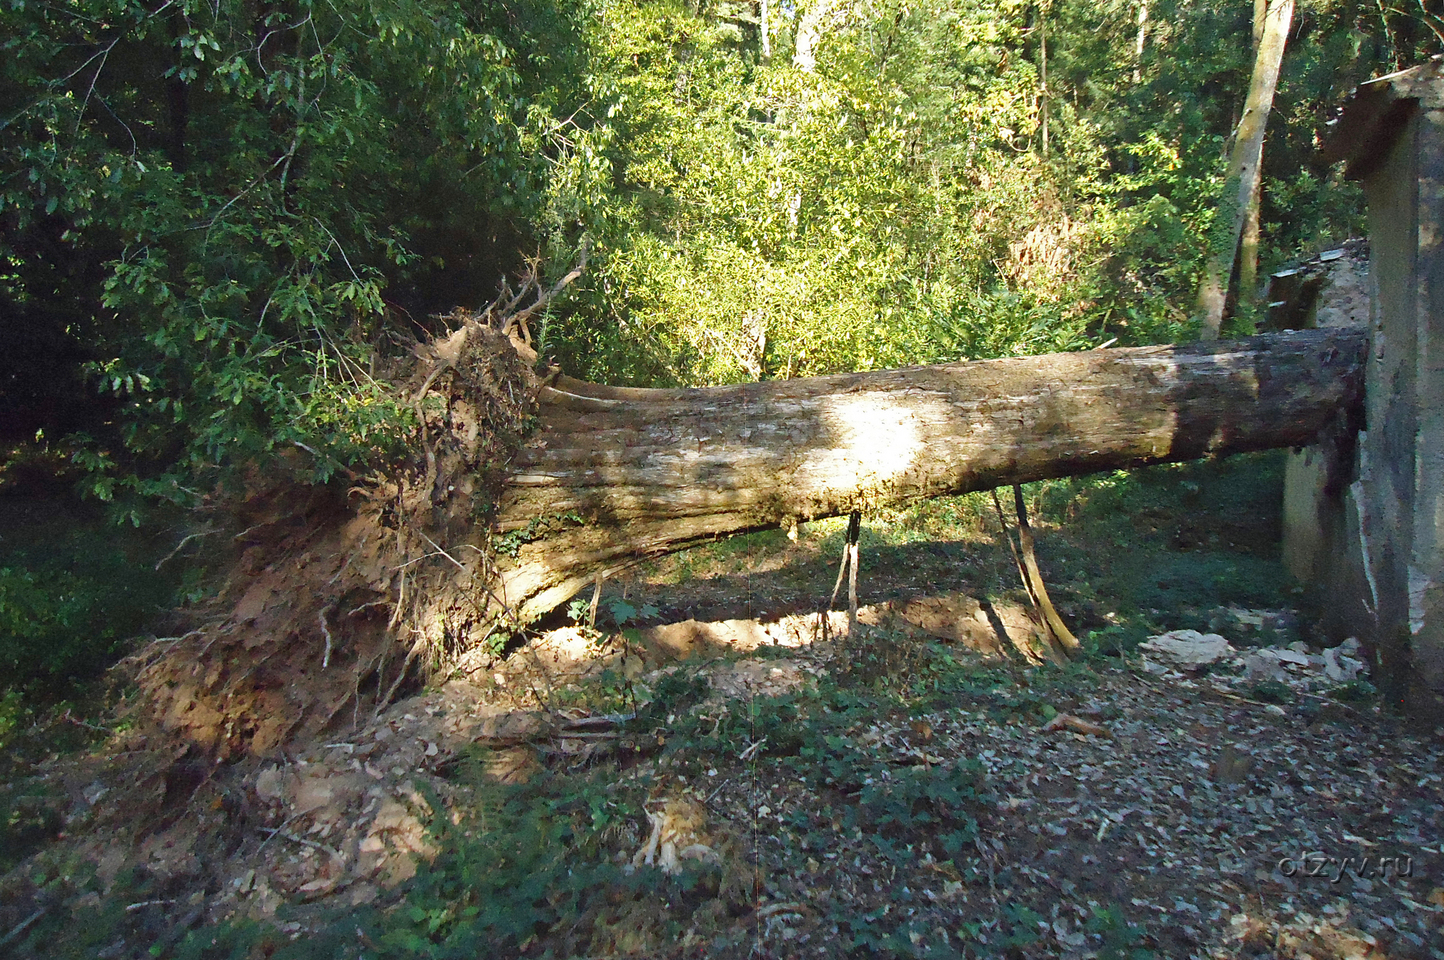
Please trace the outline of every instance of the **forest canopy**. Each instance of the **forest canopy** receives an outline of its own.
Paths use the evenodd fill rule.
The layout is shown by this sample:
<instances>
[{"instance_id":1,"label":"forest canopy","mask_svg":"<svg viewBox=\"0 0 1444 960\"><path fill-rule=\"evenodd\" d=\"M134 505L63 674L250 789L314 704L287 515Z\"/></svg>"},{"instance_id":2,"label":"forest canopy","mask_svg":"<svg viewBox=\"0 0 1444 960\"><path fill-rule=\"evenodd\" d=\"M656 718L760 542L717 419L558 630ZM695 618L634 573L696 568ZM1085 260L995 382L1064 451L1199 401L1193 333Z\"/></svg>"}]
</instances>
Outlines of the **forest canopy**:
<instances>
[{"instance_id":1,"label":"forest canopy","mask_svg":"<svg viewBox=\"0 0 1444 960\"><path fill-rule=\"evenodd\" d=\"M1225 222L1227 154L1250 80L1252 5L1189 2L1034 0L672 2L668 0L212 0L6 0L0 14L0 298L7 341L0 366L0 422L6 444L71 457L98 496L138 493L191 504L217 480L284 450L303 450L313 479L402 451L416 418L382 383L386 358L446 326L447 310L480 307L529 264L555 279L586 259L586 272L537 319L538 348L573 376L634 386L722 383L1001 355L1187 340L1197 333L1190 311L1202 264ZM1419 0L1392 6L1310 0L1294 16L1265 146L1260 232L1263 270L1361 232L1361 197L1316 155L1324 124L1354 84L1444 50L1444 23ZM1250 333L1258 316L1251 291L1236 298L1226 332Z\"/></svg>"}]
</instances>

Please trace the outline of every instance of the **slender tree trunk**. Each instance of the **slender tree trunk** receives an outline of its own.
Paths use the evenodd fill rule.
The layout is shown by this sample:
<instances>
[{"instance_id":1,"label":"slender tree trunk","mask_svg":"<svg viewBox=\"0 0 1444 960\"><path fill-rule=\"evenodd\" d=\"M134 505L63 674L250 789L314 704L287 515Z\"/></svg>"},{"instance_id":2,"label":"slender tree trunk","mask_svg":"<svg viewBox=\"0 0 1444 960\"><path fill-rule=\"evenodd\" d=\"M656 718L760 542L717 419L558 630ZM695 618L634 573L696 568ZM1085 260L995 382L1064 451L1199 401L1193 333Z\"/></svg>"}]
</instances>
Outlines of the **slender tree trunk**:
<instances>
[{"instance_id":1,"label":"slender tree trunk","mask_svg":"<svg viewBox=\"0 0 1444 960\"><path fill-rule=\"evenodd\" d=\"M1253 305L1257 296L1260 237L1260 216L1262 179L1261 175L1256 177L1249 198L1239 253L1239 280L1236 303ZM1252 48L1255 59L1257 59L1264 33L1268 7L1267 0L1254 0Z\"/></svg>"},{"instance_id":2,"label":"slender tree trunk","mask_svg":"<svg viewBox=\"0 0 1444 960\"><path fill-rule=\"evenodd\" d=\"M1047 8L1040 8L1039 28L1040 32L1040 103L1041 125L1041 154L1045 160L1049 154L1049 100L1047 62L1047 36L1046 32Z\"/></svg>"},{"instance_id":3,"label":"slender tree trunk","mask_svg":"<svg viewBox=\"0 0 1444 960\"><path fill-rule=\"evenodd\" d=\"M645 558L731 534L926 498L1136 465L1309 443L1361 397L1365 337L1359 330L1297 331L1236 342L1103 350L688 390L611 389L564 378L540 391L539 430L512 463L497 516L502 534L542 528L553 531L526 542L499 576L497 591L523 620L553 608L593 580Z\"/></svg>"},{"instance_id":4,"label":"slender tree trunk","mask_svg":"<svg viewBox=\"0 0 1444 960\"><path fill-rule=\"evenodd\" d=\"M833 14L832 0L818 0L799 16L796 32L793 64L806 73L814 73L816 69L816 61L817 47Z\"/></svg>"},{"instance_id":5,"label":"slender tree trunk","mask_svg":"<svg viewBox=\"0 0 1444 960\"><path fill-rule=\"evenodd\" d=\"M1203 337L1218 338L1221 329L1229 281L1237 254L1249 204L1259 178L1264 137L1294 8L1294 0L1273 0L1268 5L1247 99L1229 161L1223 207L1219 214L1225 219L1226 233L1222 234L1224 242L1210 250L1198 296L1198 309Z\"/></svg>"},{"instance_id":6,"label":"slender tree trunk","mask_svg":"<svg viewBox=\"0 0 1444 960\"><path fill-rule=\"evenodd\" d=\"M1135 84L1140 83L1142 79L1142 65L1145 51L1147 30L1148 12L1148 0L1141 0L1138 11L1137 20L1138 28L1135 49L1135 66L1132 78Z\"/></svg>"},{"instance_id":7,"label":"slender tree trunk","mask_svg":"<svg viewBox=\"0 0 1444 960\"><path fill-rule=\"evenodd\" d=\"M1257 297L1260 233L1261 180L1257 180L1250 195L1244 227L1240 241L1239 253L1237 303L1241 306L1246 302L1252 304Z\"/></svg>"}]
</instances>

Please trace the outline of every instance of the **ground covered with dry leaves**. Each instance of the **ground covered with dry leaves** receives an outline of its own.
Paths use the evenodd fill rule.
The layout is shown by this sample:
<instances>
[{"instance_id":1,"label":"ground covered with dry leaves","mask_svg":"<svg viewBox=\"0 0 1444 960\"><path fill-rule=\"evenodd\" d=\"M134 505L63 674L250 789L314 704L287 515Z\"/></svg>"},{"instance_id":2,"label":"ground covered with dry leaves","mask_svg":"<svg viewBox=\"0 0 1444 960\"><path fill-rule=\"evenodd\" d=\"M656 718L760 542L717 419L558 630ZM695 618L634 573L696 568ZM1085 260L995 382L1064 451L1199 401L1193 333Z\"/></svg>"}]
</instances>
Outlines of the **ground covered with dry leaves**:
<instances>
[{"instance_id":1,"label":"ground covered with dry leaves","mask_svg":"<svg viewBox=\"0 0 1444 960\"><path fill-rule=\"evenodd\" d=\"M1367 684L1367 651L1351 645L1324 651L1293 609L1244 605L1268 559L1242 540L1260 524L1232 498L1195 497L1211 475L1169 474L1184 503L1144 505L1120 525L1064 509L1042 548L1063 614L1087 630L1088 657L1065 667L1028 661L1028 616L1005 585L1010 559L983 541L872 543L860 632L843 637L844 620L788 611L792 598L826 593L837 543L821 541L807 562L731 583L766 564L739 554L714 558L710 607L693 579L655 570L605 598L612 625L558 627L309 742L264 757L220 763L119 730L97 754L55 756L8 785L8 814L48 824L51 840L0 881L0 951L23 957L1080 957L1422 958L1444 956L1444 734L1403 728ZM1125 536L1144 548L1109 552ZM1134 606L1109 605L1135 589Z\"/></svg>"}]
</instances>

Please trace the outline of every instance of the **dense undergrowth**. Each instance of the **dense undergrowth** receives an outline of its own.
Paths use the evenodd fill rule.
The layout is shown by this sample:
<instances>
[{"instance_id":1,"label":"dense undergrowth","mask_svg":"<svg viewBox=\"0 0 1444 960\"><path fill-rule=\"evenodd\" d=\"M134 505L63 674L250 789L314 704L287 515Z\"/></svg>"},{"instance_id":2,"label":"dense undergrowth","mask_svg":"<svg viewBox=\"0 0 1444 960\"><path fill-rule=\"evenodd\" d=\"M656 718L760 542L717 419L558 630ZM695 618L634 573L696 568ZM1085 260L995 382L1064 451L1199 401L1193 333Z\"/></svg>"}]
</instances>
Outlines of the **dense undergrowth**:
<instances>
[{"instance_id":1,"label":"dense undergrowth","mask_svg":"<svg viewBox=\"0 0 1444 960\"><path fill-rule=\"evenodd\" d=\"M154 533L116 525L97 505L33 496L0 496L0 658L0 751L24 729L33 714L90 698L90 689L143 631L157 625L188 592L196 589L200 568L184 561L157 568L166 553ZM95 704L77 708L87 713Z\"/></svg>"}]
</instances>

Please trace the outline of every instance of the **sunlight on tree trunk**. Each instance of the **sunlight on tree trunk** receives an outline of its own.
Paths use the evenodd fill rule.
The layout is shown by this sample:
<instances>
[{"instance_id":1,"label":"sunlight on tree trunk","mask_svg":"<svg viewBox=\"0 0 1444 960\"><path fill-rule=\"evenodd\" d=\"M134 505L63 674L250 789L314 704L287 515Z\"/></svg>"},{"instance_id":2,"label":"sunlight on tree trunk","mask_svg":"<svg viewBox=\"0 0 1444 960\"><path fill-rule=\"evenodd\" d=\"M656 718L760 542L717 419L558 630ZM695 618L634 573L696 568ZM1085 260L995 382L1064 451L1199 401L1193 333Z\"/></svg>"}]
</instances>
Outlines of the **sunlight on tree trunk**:
<instances>
[{"instance_id":1,"label":"sunlight on tree trunk","mask_svg":"<svg viewBox=\"0 0 1444 960\"><path fill-rule=\"evenodd\" d=\"M1260 214L1262 179L1261 174L1255 179L1249 199L1239 254L1239 277L1237 303L1243 305L1246 299L1251 306L1257 296L1257 283L1260 236ZM1254 0L1252 49L1256 60L1263 38L1268 7L1267 0Z\"/></svg>"},{"instance_id":2,"label":"sunlight on tree trunk","mask_svg":"<svg viewBox=\"0 0 1444 960\"><path fill-rule=\"evenodd\" d=\"M799 16L795 42L794 65L806 73L814 73L816 69L816 61L817 47L826 31L833 12L831 0L820 0Z\"/></svg>"},{"instance_id":3,"label":"sunlight on tree trunk","mask_svg":"<svg viewBox=\"0 0 1444 960\"><path fill-rule=\"evenodd\" d=\"M1046 159L1049 153L1049 121L1047 43L1047 11L1045 7L1040 12L1039 28L1040 32L1040 106L1041 128L1041 154Z\"/></svg>"},{"instance_id":4,"label":"sunlight on tree trunk","mask_svg":"<svg viewBox=\"0 0 1444 960\"><path fill-rule=\"evenodd\" d=\"M1229 163L1221 216L1229 228L1227 234L1214 234L1223 241L1213 244L1199 291L1197 312L1201 321L1201 336L1215 340L1220 334L1230 274L1238 251L1249 204L1259 178L1264 137L1294 8L1293 0L1275 0L1268 7L1248 95Z\"/></svg>"},{"instance_id":5,"label":"sunlight on tree trunk","mask_svg":"<svg viewBox=\"0 0 1444 960\"><path fill-rule=\"evenodd\" d=\"M1135 51L1136 63L1131 80L1136 84L1142 81L1142 66L1145 50L1147 32L1148 10L1147 0L1143 0L1139 5L1137 20L1138 27Z\"/></svg>"},{"instance_id":6,"label":"sunlight on tree trunk","mask_svg":"<svg viewBox=\"0 0 1444 960\"><path fill-rule=\"evenodd\" d=\"M609 576L633 563L716 537L1020 482L1306 443L1357 400L1365 341L1357 330L1296 332L1228 343L1099 350L685 390L604 387L560 377L537 391L537 431L517 453L499 498L498 530L524 539L494 589L527 621L553 608L593 581L599 569ZM577 517L540 536L538 518Z\"/></svg>"}]
</instances>

